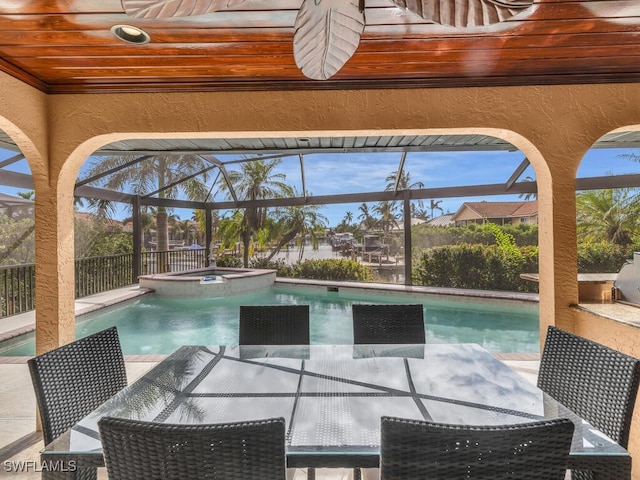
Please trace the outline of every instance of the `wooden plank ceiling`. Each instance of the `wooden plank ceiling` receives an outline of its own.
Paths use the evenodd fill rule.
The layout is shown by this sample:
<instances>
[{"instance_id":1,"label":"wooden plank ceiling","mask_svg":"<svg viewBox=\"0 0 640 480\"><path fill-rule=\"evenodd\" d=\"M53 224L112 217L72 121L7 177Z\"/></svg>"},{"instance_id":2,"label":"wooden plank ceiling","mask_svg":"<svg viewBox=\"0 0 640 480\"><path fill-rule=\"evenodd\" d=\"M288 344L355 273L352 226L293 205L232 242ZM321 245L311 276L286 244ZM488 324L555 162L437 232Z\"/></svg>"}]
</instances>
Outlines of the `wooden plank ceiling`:
<instances>
[{"instance_id":1,"label":"wooden plank ceiling","mask_svg":"<svg viewBox=\"0 0 640 480\"><path fill-rule=\"evenodd\" d=\"M333 78L321 81L307 79L295 65L292 45L295 19L302 0L250 0L234 3L232 8L201 16L158 20L134 19L127 16L119 0L1 0L0 5L0 69L48 93L82 93L152 91L256 90L287 89L472 86L620 82L640 81L640 0L535 0L532 6L505 22L486 27L459 28L436 25L395 6L391 0L365 0L366 26L357 52ZM150 34L151 41L143 46L124 43L112 34L111 27L122 24L137 26Z\"/></svg>"}]
</instances>

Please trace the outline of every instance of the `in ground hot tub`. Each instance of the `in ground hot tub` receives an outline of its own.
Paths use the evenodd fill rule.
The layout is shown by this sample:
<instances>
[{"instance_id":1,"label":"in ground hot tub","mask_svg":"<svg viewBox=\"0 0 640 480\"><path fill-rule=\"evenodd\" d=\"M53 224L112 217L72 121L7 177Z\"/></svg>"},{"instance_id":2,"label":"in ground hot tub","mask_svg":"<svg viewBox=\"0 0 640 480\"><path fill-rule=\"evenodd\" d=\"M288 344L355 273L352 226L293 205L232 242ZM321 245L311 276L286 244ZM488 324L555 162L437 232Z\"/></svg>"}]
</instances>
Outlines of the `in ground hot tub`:
<instances>
[{"instance_id":1,"label":"in ground hot tub","mask_svg":"<svg viewBox=\"0 0 640 480\"><path fill-rule=\"evenodd\" d=\"M256 269L220 268L216 267L203 269L139 276L139 287L153 289L158 296L181 298L208 298L244 294L270 287L274 284L276 276L276 270Z\"/></svg>"}]
</instances>

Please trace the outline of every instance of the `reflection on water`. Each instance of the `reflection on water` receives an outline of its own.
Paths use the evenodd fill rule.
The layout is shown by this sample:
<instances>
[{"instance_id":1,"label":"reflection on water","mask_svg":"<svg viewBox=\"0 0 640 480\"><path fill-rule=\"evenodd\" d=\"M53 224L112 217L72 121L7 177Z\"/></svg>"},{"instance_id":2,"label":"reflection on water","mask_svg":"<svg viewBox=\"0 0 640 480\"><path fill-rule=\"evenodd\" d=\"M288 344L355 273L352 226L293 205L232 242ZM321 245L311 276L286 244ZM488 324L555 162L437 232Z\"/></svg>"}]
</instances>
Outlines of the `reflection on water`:
<instances>
[{"instance_id":1,"label":"reflection on water","mask_svg":"<svg viewBox=\"0 0 640 480\"><path fill-rule=\"evenodd\" d=\"M396 297L385 294L330 292L323 290L278 286L249 294L221 298L193 299L143 298L106 311L93 313L90 320L79 322L77 326L77 336L82 337L113 325L117 326L124 354L169 354L182 345L230 345L238 343L238 321L240 305L249 304L261 305L272 304L310 304L310 335L312 344L353 344L351 305L355 303L424 303L426 343L478 343L492 352L539 352L538 307L537 303L521 302L479 301L465 297ZM34 347L33 343L11 350L10 355L33 355Z\"/></svg>"}]
</instances>

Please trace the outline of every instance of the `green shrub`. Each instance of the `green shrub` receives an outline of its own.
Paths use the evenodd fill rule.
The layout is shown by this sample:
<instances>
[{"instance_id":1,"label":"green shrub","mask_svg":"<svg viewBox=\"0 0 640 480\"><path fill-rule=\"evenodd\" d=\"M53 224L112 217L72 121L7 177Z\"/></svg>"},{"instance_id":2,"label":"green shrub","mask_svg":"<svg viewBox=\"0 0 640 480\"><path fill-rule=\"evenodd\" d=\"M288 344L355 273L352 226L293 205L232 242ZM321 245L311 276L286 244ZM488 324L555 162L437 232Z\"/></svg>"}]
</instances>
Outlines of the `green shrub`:
<instances>
[{"instance_id":1,"label":"green shrub","mask_svg":"<svg viewBox=\"0 0 640 480\"><path fill-rule=\"evenodd\" d=\"M286 264L284 260L268 260L265 258L256 258L251 260L250 261L250 267L258 269L267 269L276 270L276 276L281 277L295 277L295 267Z\"/></svg>"},{"instance_id":2,"label":"green shrub","mask_svg":"<svg viewBox=\"0 0 640 480\"><path fill-rule=\"evenodd\" d=\"M216 266L220 267L237 268L242 268L243 264L242 259L233 255L224 255L216 257Z\"/></svg>"},{"instance_id":3,"label":"green shrub","mask_svg":"<svg viewBox=\"0 0 640 480\"><path fill-rule=\"evenodd\" d=\"M583 243L578 245L577 256L578 254L578 273L617 273L625 262L627 258L631 258L635 249L634 246L626 247L607 242L601 242L597 243Z\"/></svg>"},{"instance_id":4,"label":"green shrub","mask_svg":"<svg viewBox=\"0 0 640 480\"><path fill-rule=\"evenodd\" d=\"M414 283L418 285L487 290L528 291L537 291L537 284L520 278L521 273L537 271L538 249L531 246L524 248L498 246L498 245L461 244L445 246L424 250L419 257L413 276Z\"/></svg>"},{"instance_id":5,"label":"green shrub","mask_svg":"<svg viewBox=\"0 0 640 480\"><path fill-rule=\"evenodd\" d=\"M347 259L325 259L323 260L307 260L295 265L295 272L294 276L298 278L345 281L373 281L373 273L370 267L360 264L359 262Z\"/></svg>"}]
</instances>

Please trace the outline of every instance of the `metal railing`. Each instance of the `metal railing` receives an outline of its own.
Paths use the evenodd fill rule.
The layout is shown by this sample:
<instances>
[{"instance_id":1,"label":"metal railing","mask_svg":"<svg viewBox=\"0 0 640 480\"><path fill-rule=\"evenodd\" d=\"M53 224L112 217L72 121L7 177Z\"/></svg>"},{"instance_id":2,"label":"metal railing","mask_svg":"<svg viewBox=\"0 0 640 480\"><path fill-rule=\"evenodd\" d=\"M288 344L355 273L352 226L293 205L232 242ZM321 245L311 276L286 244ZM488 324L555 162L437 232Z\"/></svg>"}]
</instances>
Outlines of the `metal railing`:
<instances>
[{"instance_id":1,"label":"metal railing","mask_svg":"<svg viewBox=\"0 0 640 480\"><path fill-rule=\"evenodd\" d=\"M0 267L0 316L6 316L20 313L35 309L35 265L31 264L29 265L6 266Z\"/></svg>"},{"instance_id":2,"label":"metal railing","mask_svg":"<svg viewBox=\"0 0 640 480\"><path fill-rule=\"evenodd\" d=\"M75 296L78 298L118 288L137 283L137 279L133 278L134 254L115 255L77 259L75 263ZM0 267L0 318L29 311L35 309L35 264L4 266ZM144 252L141 257L141 274L148 274L171 271L175 272L199 268L203 268L207 265L206 258L206 250L181 250L161 252Z\"/></svg>"},{"instance_id":3,"label":"metal railing","mask_svg":"<svg viewBox=\"0 0 640 480\"><path fill-rule=\"evenodd\" d=\"M122 254L108 256L83 258L75 261L75 294L76 298L82 297L133 284L133 254Z\"/></svg>"},{"instance_id":4,"label":"metal railing","mask_svg":"<svg viewBox=\"0 0 640 480\"><path fill-rule=\"evenodd\" d=\"M206 251L202 249L186 250L159 251L143 252L142 255L141 275L169 272L178 272L192 269L203 268L206 266Z\"/></svg>"}]
</instances>

